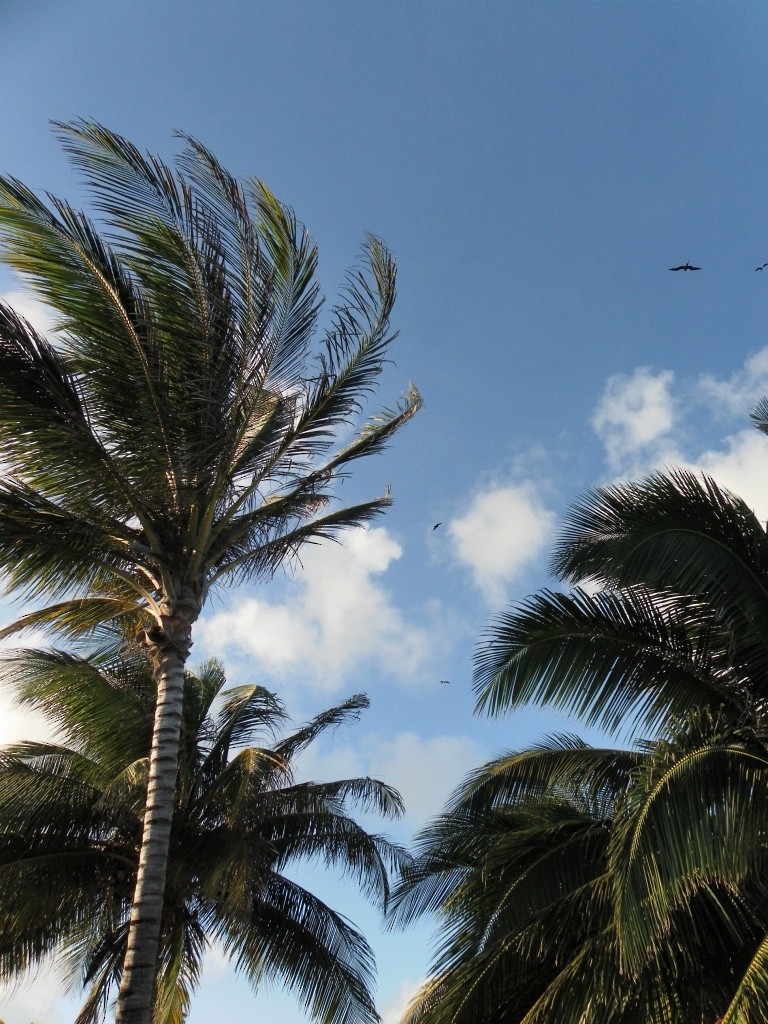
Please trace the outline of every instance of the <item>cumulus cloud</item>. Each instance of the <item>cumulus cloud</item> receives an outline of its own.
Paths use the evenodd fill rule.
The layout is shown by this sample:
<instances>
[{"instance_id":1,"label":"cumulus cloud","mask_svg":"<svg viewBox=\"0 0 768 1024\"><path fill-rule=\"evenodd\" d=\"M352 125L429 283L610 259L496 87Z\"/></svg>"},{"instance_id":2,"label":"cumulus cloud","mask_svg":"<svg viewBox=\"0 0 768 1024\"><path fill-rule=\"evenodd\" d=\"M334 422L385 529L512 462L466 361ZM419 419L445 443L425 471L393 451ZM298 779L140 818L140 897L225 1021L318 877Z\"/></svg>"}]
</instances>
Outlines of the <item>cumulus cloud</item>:
<instances>
[{"instance_id":1,"label":"cumulus cloud","mask_svg":"<svg viewBox=\"0 0 768 1024\"><path fill-rule=\"evenodd\" d=\"M739 432L724 439L722 448L707 450L690 463L690 467L705 472L716 480L718 484L744 499L762 521L768 520L768 437L754 429Z\"/></svg>"},{"instance_id":2,"label":"cumulus cloud","mask_svg":"<svg viewBox=\"0 0 768 1024\"><path fill-rule=\"evenodd\" d=\"M639 367L631 375L617 374L609 378L592 420L592 426L605 447L608 464L613 471L623 470L629 464L656 462L669 459L670 435L677 418L671 390L674 374L670 371L652 372L648 367Z\"/></svg>"},{"instance_id":3,"label":"cumulus cloud","mask_svg":"<svg viewBox=\"0 0 768 1024\"><path fill-rule=\"evenodd\" d=\"M712 375L701 375L693 386L673 394L674 376L671 371L652 372L647 368L638 368L632 374L609 377L592 421L594 427L605 447L608 466L616 476L636 478L672 465L682 466L710 475L723 487L744 498L761 519L768 519L768 439L754 428L738 430L713 443L701 442L702 435L712 437L712 423L734 418L743 423L748 412L762 395L768 395L768 347L746 360L741 368L728 378L720 379ZM702 408L706 411L706 422L697 424Z\"/></svg>"},{"instance_id":4,"label":"cumulus cloud","mask_svg":"<svg viewBox=\"0 0 768 1024\"><path fill-rule=\"evenodd\" d=\"M289 584L289 598L278 603L253 597L238 600L231 610L207 618L199 624L198 635L208 651L224 657L234 649L254 660L258 669L281 680L301 673L302 679L325 691L336 691L354 670L356 676L371 666L382 668L393 677L410 680L424 672L437 638L430 627L414 625L393 605L391 596L379 580L393 562L402 556L402 548L384 528L350 530L341 544L323 543L302 553L302 568Z\"/></svg>"},{"instance_id":5,"label":"cumulus cloud","mask_svg":"<svg viewBox=\"0 0 768 1024\"><path fill-rule=\"evenodd\" d=\"M498 606L507 599L509 586L519 577L523 570L536 560L549 543L555 527L555 514L547 508L537 486L528 480L520 483L497 484L476 494L465 513L449 522L447 529L457 561L471 570L474 583L492 607Z\"/></svg>"}]
</instances>

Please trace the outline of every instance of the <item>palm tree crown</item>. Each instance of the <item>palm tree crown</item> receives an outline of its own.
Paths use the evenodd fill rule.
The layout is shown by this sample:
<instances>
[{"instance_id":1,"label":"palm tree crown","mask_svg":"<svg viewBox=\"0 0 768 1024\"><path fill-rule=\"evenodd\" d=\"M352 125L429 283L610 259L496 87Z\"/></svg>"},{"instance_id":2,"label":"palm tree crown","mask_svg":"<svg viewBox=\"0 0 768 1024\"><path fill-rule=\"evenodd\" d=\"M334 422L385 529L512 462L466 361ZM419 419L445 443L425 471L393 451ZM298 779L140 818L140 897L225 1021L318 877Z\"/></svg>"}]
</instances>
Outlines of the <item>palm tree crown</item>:
<instances>
[{"instance_id":1,"label":"palm tree crown","mask_svg":"<svg viewBox=\"0 0 768 1024\"><path fill-rule=\"evenodd\" d=\"M652 728L657 736L642 767L638 768L613 820L609 859L619 972L634 983L654 961L654 950L674 935L682 959L693 966L693 987L711 993L707 1020L721 1017L725 1024L750 1024L768 1014L768 921L764 912L768 866L765 824L768 808L768 535L747 504L709 479L682 469L594 491L574 508L555 556L555 567L563 581L591 584L568 593L541 592L497 619L486 642L477 649L476 678L479 705L497 714L531 700L567 708L613 732ZM670 997L654 1019L677 1021ZM707 957L715 936L724 944L714 963ZM677 974L671 973L666 986L674 992Z\"/></svg>"},{"instance_id":2,"label":"palm tree crown","mask_svg":"<svg viewBox=\"0 0 768 1024\"><path fill-rule=\"evenodd\" d=\"M388 870L403 863L404 852L379 836L368 834L350 815L351 804L393 817L402 811L398 795L386 785L368 778L296 783L292 766L296 756L323 730L357 717L369 702L360 694L321 714L300 729L283 735L287 715L275 696L257 685L226 689L221 667L212 661L185 678L185 705L176 802L163 910L155 1014L155 1024L179 1024L184 1020L208 944L215 940L256 987L262 979L277 979L294 991L315 1020L345 1024L377 1020L369 989L374 964L368 944L353 925L284 873L296 860L309 858L340 867L382 906L388 897ZM2 751L0 766L0 972L8 978L51 955L81 977L88 994L78 1024L101 1021L122 968L133 887L137 873L155 690L145 656L79 658L59 652L27 651L7 663L7 675L25 701L44 711L59 733L59 743L23 743Z\"/></svg>"},{"instance_id":3,"label":"palm tree crown","mask_svg":"<svg viewBox=\"0 0 768 1024\"><path fill-rule=\"evenodd\" d=\"M302 545L369 521L390 504L389 494L348 508L328 509L336 483L354 460L378 452L419 407L419 395L412 387L398 406L370 417L341 449L334 446L338 432L348 430L374 385L394 336L388 324L395 296L395 263L384 245L369 235L361 268L350 274L341 301L331 309L323 341L313 345L320 309L314 244L261 181L236 181L203 145L188 137L175 169L97 124L82 122L57 126L67 150L82 173L103 227L52 195L45 202L12 176L0 178L0 255L26 279L57 316L56 340L46 340L9 307L0 304L0 567L9 588L48 605L20 619L76 635L117 618L129 637L140 637L151 659L158 695L139 873L117 1018L120 1024L149 1024L182 718L183 673L196 620L211 588L226 581L267 577Z\"/></svg>"}]
</instances>

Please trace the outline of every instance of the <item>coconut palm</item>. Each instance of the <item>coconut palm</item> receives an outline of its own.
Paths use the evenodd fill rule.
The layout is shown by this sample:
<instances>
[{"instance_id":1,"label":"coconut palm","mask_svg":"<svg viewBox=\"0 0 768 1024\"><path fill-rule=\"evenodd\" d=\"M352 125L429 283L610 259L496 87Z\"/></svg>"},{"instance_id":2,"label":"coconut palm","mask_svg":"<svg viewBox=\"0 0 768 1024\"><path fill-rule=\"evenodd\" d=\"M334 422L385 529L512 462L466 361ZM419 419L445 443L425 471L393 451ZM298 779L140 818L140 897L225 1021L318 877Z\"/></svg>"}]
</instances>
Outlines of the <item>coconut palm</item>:
<instances>
[{"instance_id":1,"label":"coconut palm","mask_svg":"<svg viewBox=\"0 0 768 1024\"><path fill-rule=\"evenodd\" d=\"M699 893L687 909L706 939L698 948L682 943L676 918L666 934L658 936L651 955L631 977L624 971L614 911L615 893L611 852L615 834L627 812L627 795L644 780L648 761L657 756L652 744L631 751L591 748L570 737L554 737L533 749L499 758L471 774L442 815L426 827L417 839L418 856L404 871L393 897L392 921L401 925L429 912L437 913L438 947L430 977L411 1003L402 1024L542 1024L554 1020L575 1024L671 1024L681 1019L712 1024L724 1002L724 980L748 961L748 942L760 941L757 924L728 889ZM734 953L733 934L718 927L725 908L741 928L741 940Z\"/></svg>"},{"instance_id":2,"label":"coconut palm","mask_svg":"<svg viewBox=\"0 0 768 1024\"><path fill-rule=\"evenodd\" d=\"M428 981L420 988L403 1019L403 1024L515 1024L519 1021L581 1020L582 1004L574 992L579 982L579 960L599 956L612 964L609 891L605 883L607 846L613 804L633 759L618 752L592 752L592 779L602 773L603 783L589 786L584 748L572 742L557 739L535 750L503 756L470 775L440 816L428 824L416 838L414 862L406 867L394 891L390 921L400 927L428 913L437 914L437 946ZM581 759L583 785L567 785L566 777Z\"/></svg>"},{"instance_id":3,"label":"coconut palm","mask_svg":"<svg viewBox=\"0 0 768 1024\"><path fill-rule=\"evenodd\" d=\"M315 860L341 869L381 906L387 901L389 869L403 864L403 852L380 836L367 833L351 816L351 807L396 817L402 809L397 793L369 777L325 782L295 782L295 758L324 730L356 718L369 702L360 694L286 733L286 712L273 694L256 685L227 689L220 665L210 661L196 674L187 673L176 799L163 907L154 1024L182 1024L208 948L214 940L257 988L263 980L280 982L295 993L314 1019L335 1024L358 1024L378 1020L369 991L374 959L365 939L347 920L285 873L297 861ZM9 979L50 956L81 979L87 995L76 1024L94 1024L102 1019L121 974L127 940L131 897L138 869L155 697L154 679L145 655L81 657L54 651L26 651L6 664L6 675L25 702L43 711L58 732L58 743L22 743L3 750L0 765L0 973Z\"/></svg>"},{"instance_id":4,"label":"coconut palm","mask_svg":"<svg viewBox=\"0 0 768 1024\"><path fill-rule=\"evenodd\" d=\"M393 334L388 324L395 296L395 263L382 242L368 236L359 268L350 274L341 301L331 309L321 343L313 344L320 311L315 247L290 213L259 180L236 181L200 143L189 137L174 169L96 123L58 125L65 148L82 174L102 227L55 196L43 201L14 177L0 178L0 254L54 311L56 338L46 340L8 306L0 305L0 565L6 587L39 606L19 621L74 634L95 630L104 620L120 621L127 636L141 639L152 665L157 695L144 827L117 1021L149 1024L170 837L186 664L196 621L212 588L227 582L265 579L304 545L367 522L390 505L389 487L380 498L329 511L336 483L355 460L379 451L418 408L421 399L413 388L395 408L371 416L355 431L350 431L387 358Z\"/></svg>"},{"instance_id":5,"label":"coconut palm","mask_svg":"<svg viewBox=\"0 0 768 1024\"><path fill-rule=\"evenodd\" d=\"M542 592L498 619L477 653L478 704L496 714L530 700L562 706L613 732L651 726L660 735L642 779L630 792L614 829L610 857L615 896L614 914L623 969L635 977L644 970L655 944L676 929L683 949L701 951L713 934L728 936L728 956L721 959L719 1016L742 1024L764 1018L768 1010L768 931L763 911L768 870L765 821L768 810L768 676L768 537L748 505L704 477L680 470L593 492L573 510L555 557L555 567L564 582L597 584L599 591L577 589L567 594ZM711 926L703 930L695 917L703 900L711 902Z\"/></svg>"}]
</instances>

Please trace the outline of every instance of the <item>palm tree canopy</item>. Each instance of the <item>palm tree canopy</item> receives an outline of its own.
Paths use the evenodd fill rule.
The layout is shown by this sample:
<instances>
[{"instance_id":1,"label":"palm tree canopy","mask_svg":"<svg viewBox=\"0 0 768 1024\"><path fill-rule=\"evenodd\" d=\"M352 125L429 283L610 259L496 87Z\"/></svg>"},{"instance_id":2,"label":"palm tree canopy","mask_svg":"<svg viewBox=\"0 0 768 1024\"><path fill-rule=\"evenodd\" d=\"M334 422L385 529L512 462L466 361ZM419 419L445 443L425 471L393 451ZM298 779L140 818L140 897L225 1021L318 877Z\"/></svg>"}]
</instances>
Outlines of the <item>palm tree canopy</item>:
<instances>
[{"instance_id":1,"label":"palm tree canopy","mask_svg":"<svg viewBox=\"0 0 768 1024\"><path fill-rule=\"evenodd\" d=\"M717 486L713 480L685 471L677 471L638 482L600 489L589 495L570 513L553 561L556 570L567 583L596 582L600 591L577 589L569 594L543 592L497 618L476 653L475 680L479 706L496 713L531 700L563 706L608 729L626 729L631 722L654 728L691 708L729 704L740 715L749 694L768 697L764 682L768 665L768 535L744 501Z\"/></svg>"},{"instance_id":2,"label":"palm tree canopy","mask_svg":"<svg viewBox=\"0 0 768 1024\"><path fill-rule=\"evenodd\" d=\"M161 603L201 602L210 586L225 577L259 577L304 543L366 521L389 504L389 494L353 507L328 511L334 483L353 460L377 452L421 404L413 387L398 406L373 415L340 449L333 449L337 434L355 421L385 362L394 333L388 325L395 296L395 261L379 239L367 237L360 266L350 273L341 299L330 311L323 339L316 345L320 308L316 247L288 209L259 180L237 181L203 145L188 136L175 170L98 124L82 121L57 127L64 145L83 177L101 226L53 195L45 203L14 177L0 177L0 254L57 314L55 339L43 338L8 306L0 304L0 564L9 585L32 597L65 602L47 612L47 619L73 631L142 606L158 617Z\"/></svg>"},{"instance_id":3,"label":"palm tree canopy","mask_svg":"<svg viewBox=\"0 0 768 1024\"><path fill-rule=\"evenodd\" d=\"M413 999L403 1024L544 1024L553 1020L576 1024L674 1024L681 1019L710 1024L724 1004L732 967L744 968L759 937L754 921L742 913L742 941L734 958L732 935L721 927L724 908L735 918L740 906L725 890L690 902L702 939L696 947L683 945L676 921L656 938L652 956L630 974L622 966L620 933L616 925L612 853L615 831L627 798L645 769L650 750L591 749L573 737L556 736L522 753L506 754L470 774L442 814L417 836L415 862L406 866L395 889L390 920L401 925L427 913L437 914L437 950L429 979Z\"/></svg>"},{"instance_id":4,"label":"palm tree canopy","mask_svg":"<svg viewBox=\"0 0 768 1024\"><path fill-rule=\"evenodd\" d=\"M65 148L82 174L98 223L54 195L41 199L15 177L0 177L0 256L16 270L57 315L55 338L43 338L8 306L0 305L0 571L6 588L43 604L4 632L36 624L70 635L94 634L105 621L119 621L128 640L139 639L150 655L157 694L140 863L116 1019L122 1024L149 1024L168 854L184 689L183 673L196 623L211 587L228 580L266 578L305 544L368 522L391 503L388 486L380 497L349 507L329 508L339 480L355 460L379 451L421 405L412 386L397 406L368 416L365 407L395 338L389 321L395 297L395 262L383 243L370 235L317 344L320 308L316 248L290 211L259 180L237 181L203 145L188 136L174 168L96 123L80 121L57 127Z\"/></svg>"},{"instance_id":5,"label":"palm tree canopy","mask_svg":"<svg viewBox=\"0 0 768 1024\"><path fill-rule=\"evenodd\" d=\"M657 732L614 815L607 857L613 895L612 919L617 941L617 970L632 979L641 978L650 966L659 971L655 950L674 939L703 990L712 985L714 1016L728 1024L747 1024L768 1014L768 920L766 916L766 815L768 811L768 690L768 541L764 527L745 503L707 477L676 470L641 481L599 489L582 500L570 515L553 563L564 582L590 585L567 594L543 592L496 619L476 656L477 705L497 714L532 700L564 707L609 730L629 732L641 725ZM755 420L765 429L767 404L756 409ZM713 962L705 952L716 941L720 951Z\"/></svg>"},{"instance_id":6,"label":"palm tree canopy","mask_svg":"<svg viewBox=\"0 0 768 1024\"><path fill-rule=\"evenodd\" d=\"M294 758L323 730L356 718L369 702L360 694L321 714L301 728L286 733L287 715L275 696L258 685L227 689L221 667L212 661L187 676L177 794L162 922L155 1024L179 1024L184 1020L208 944L215 940L257 988L262 980L277 980L294 992L313 1019L335 1024L377 1020L370 992L374 966L371 950L355 926L285 874L289 866L306 857L341 869L381 907L389 897L389 871L404 864L405 852L382 837L367 833L349 813L353 807L395 817L403 810L397 792L371 778L302 783L294 781ZM88 993L78 1024L101 1021L121 972L133 886L137 868L153 718L154 686L145 656L137 655L79 657L55 651L26 651L6 662L6 676L23 700L44 711L59 733L59 743L22 743L2 751L0 763L0 973L11 978L50 955L80 978Z\"/></svg>"}]
</instances>

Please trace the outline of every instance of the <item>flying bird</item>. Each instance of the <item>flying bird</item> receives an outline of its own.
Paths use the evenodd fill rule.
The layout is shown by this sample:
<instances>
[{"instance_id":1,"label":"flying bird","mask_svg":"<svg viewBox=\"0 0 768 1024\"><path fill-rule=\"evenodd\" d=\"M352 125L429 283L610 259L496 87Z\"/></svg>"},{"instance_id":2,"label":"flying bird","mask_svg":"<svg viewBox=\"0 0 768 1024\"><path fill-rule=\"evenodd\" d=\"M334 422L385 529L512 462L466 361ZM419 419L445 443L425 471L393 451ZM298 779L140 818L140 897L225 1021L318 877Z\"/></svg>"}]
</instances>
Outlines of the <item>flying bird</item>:
<instances>
[{"instance_id":1,"label":"flying bird","mask_svg":"<svg viewBox=\"0 0 768 1024\"><path fill-rule=\"evenodd\" d=\"M448 685L450 684L450 680L442 679L441 678L440 683L444 685Z\"/></svg>"},{"instance_id":2,"label":"flying bird","mask_svg":"<svg viewBox=\"0 0 768 1024\"><path fill-rule=\"evenodd\" d=\"M755 268L755 271L761 271L766 267L768 267L768 263L764 263L764 264Z\"/></svg>"},{"instance_id":3,"label":"flying bird","mask_svg":"<svg viewBox=\"0 0 768 1024\"><path fill-rule=\"evenodd\" d=\"M694 266L687 262L685 264L670 268L668 269L671 271L696 271L702 269L701 267Z\"/></svg>"},{"instance_id":4,"label":"flying bird","mask_svg":"<svg viewBox=\"0 0 768 1024\"><path fill-rule=\"evenodd\" d=\"M442 523L441 522L437 522L432 528L433 531L437 529L438 527L442 525Z\"/></svg>"}]
</instances>

